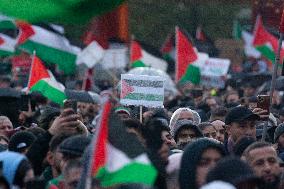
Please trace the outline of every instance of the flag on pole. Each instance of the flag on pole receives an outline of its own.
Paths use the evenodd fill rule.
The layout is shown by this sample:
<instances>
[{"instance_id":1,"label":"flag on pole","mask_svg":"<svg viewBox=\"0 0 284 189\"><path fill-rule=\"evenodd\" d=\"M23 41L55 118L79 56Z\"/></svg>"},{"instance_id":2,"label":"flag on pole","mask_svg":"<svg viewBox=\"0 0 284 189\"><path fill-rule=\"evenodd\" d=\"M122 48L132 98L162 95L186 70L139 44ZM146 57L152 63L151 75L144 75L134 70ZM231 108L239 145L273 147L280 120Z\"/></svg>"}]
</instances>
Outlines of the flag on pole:
<instances>
[{"instance_id":1,"label":"flag on pole","mask_svg":"<svg viewBox=\"0 0 284 189\"><path fill-rule=\"evenodd\" d=\"M66 96L64 92L65 88L62 84L56 81L56 80L50 71L46 69L46 68L41 60L35 55L34 56L32 62L31 68L28 85L28 90L33 91L37 91L50 100L63 106L63 102L66 98Z\"/></svg>"},{"instance_id":2,"label":"flag on pole","mask_svg":"<svg viewBox=\"0 0 284 189\"><path fill-rule=\"evenodd\" d=\"M58 65L59 69L66 74L74 74L76 66L77 55L80 51L80 49L76 47L72 46L66 38L62 36L47 30L38 26L31 25L25 22L17 22L17 25L20 31L18 38L18 48L27 52L31 54L35 51L37 52L37 56L39 56L42 60Z\"/></svg>"},{"instance_id":3,"label":"flag on pole","mask_svg":"<svg viewBox=\"0 0 284 189\"><path fill-rule=\"evenodd\" d=\"M265 28L263 24L262 20L260 16L258 16L256 20L254 31L254 33L253 46L265 57L270 61L273 63L275 62L275 57L278 47L278 42L277 38L268 32ZM284 55L284 50L282 46L280 54L280 60L282 60Z\"/></svg>"},{"instance_id":4,"label":"flag on pole","mask_svg":"<svg viewBox=\"0 0 284 189\"><path fill-rule=\"evenodd\" d=\"M166 39L161 48L160 51L163 55L165 59L166 60L172 62L170 61L175 61L175 35L173 34L169 34Z\"/></svg>"},{"instance_id":5,"label":"flag on pole","mask_svg":"<svg viewBox=\"0 0 284 189\"><path fill-rule=\"evenodd\" d=\"M1 34L0 32L0 56L9 56L14 54L15 52L15 50L16 40L4 34Z\"/></svg>"},{"instance_id":6,"label":"flag on pole","mask_svg":"<svg viewBox=\"0 0 284 189\"><path fill-rule=\"evenodd\" d=\"M184 82L189 81L197 85L200 81L200 71L198 67L193 64L197 59L198 57L197 52L196 52L192 43L185 33L180 28L176 27L176 74L176 78L175 79L177 83L180 82Z\"/></svg>"},{"instance_id":7,"label":"flag on pole","mask_svg":"<svg viewBox=\"0 0 284 189\"><path fill-rule=\"evenodd\" d=\"M131 42L130 51L130 58L131 66L132 68L137 67L151 67L165 71L167 70L167 62L164 60L163 59L158 51L154 55L152 51L154 51L153 47L152 49L148 48L148 49L142 47L146 45L144 45L136 40L132 40Z\"/></svg>"},{"instance_id":8,"label":"flag on pole","mask_svg":"<svg viewBox=\"0 0 284 189\"><path fill-rule=\"evenodd\" d=\"M93 140L93 153L91 161L91 175L100 181L102 187L109 187L121 184L126 184L135 183L139 184L152 185L156 179L157 172L148 157L143 146L134 135L127 133L125 127L120 119L111 113L112 106L110 101L107 101L104 106L103 109L100 122Z\"/></svg>"}]
</instances>

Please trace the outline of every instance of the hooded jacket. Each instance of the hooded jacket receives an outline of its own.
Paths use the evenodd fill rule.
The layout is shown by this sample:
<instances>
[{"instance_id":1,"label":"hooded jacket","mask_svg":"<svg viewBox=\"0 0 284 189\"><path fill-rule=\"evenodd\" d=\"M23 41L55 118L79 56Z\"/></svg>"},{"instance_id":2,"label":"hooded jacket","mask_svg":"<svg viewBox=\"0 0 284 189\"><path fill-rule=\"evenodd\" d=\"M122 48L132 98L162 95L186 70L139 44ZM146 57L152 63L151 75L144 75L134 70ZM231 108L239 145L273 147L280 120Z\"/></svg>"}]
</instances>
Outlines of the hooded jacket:
<instances>
[{"instance_id":1,"label":"hooded jacket","mask_svg":"<svg viewBox=\"0 0 284 189\"><path fill-rule=\"evenodd\" d=\"M181 162L181 166L179 176L179 180L180 188L183 189L197 189L196 182L196 171L198 163L201 158L203 152L207 149L212 148L217 149L224 157L226 153L224 148L222 144L214 140L206 138L201 138L188 145L185 150L183 154Z\"/></svg>"},{"instance_id":2,"label":"hooded jacket","mask_svg":"<svg viewBox=\"0 0 284 189\"><path fill-rule=\"evenodd\" d=\"M0 161L3 162L3 175L8 182L10 186L12 186L16 175L16 173L20 164L26 158L25 156L15 152L5 151L0 153Z\"/></svg>"}]
</instances>

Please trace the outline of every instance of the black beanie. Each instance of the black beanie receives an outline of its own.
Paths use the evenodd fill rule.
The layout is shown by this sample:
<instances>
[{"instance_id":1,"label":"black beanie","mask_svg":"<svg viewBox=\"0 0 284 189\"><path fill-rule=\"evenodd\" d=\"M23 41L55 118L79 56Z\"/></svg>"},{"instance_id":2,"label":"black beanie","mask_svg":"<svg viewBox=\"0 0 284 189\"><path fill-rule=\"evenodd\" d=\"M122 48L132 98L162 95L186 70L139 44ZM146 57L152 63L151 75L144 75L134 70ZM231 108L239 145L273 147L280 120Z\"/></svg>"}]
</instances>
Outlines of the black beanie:
<instances>
[{"instance_id":1,"label":"black beanie","mask_svg":"<svg viewBox=\"0 0 284 189\"><path fill-rule=\"evenodd\" d=\"M276 143L278 139L280 136L281 135L284 133L284 123L280 124L275 130L274 135L274 142Z\"/></svg>"},{"instance_id":2,"label":"black beanie","mask_svg":"<svg viewBox=\"0 0 284 189\"><path fill-rule=\"evenodd\" d=\"M32 133L25 131L20 131L16 133L10 138L9 146L8 144L8 149L11 151L17 152L21 152L22 150L27 148L32 145L32 144L36 139L36 138Z\"/></svg>"},{"instance_id":3,"label":"black beanie","mask_svg":"<svg viewBox=\"0 0 284 189\"><path fill-rule=\"evenodd\" d=\"M236 186L237 185L241 182L258 180L256 176L254 174L252 168L249 167L249 165L240 159L236 157L226 157L218 162L216 166L208 172L206 180L207 183L218 180L230 183Z\"/></svg>"},{"instance_id":4,"label":"black beanie","mask_svg":"<svg viewBox=\"0 0 284 189\"><path fill-rule=\"evenodd\" d=\"M39 122L39 126L44 129L46 130L50 129L48 127L51 120L55 117L60 115L60 109L54 107L48 106L46 106L43 110L43 111L40 116L38 122Z\"/></svg>"}]
</instances>

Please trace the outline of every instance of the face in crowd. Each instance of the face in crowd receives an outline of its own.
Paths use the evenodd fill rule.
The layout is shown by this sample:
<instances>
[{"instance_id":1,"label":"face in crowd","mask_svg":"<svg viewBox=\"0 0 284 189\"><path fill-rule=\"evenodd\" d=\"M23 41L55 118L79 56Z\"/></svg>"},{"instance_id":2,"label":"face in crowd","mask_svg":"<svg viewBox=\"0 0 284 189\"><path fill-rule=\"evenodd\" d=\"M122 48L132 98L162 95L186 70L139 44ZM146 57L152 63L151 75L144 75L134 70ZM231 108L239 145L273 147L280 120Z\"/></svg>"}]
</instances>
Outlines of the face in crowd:
<instances>
[{"instance_id":1,"label":"face in crowd","mask_svg":"<svg viewBox=\"0 0 284 189\"><path fill-rule=\"evenodd\" d=\"M278 159L276 150L269 144L264 142L258 142L249 146L245 151L242 158L246 160L253 169L256 175L261 178L265 182L268 187L274 188L279 184L281 171Z\"/></svg>"},{"instance_id":2,"label":"face in crowd","mask_svg":"<svg viewBox=\"0 0 284 189\"><path fill-rule=\"evenodd\" d=\"M11 130L12 132L13 127L12 123L9 119L8 117L4 116L0 116L0 135L8 136L8 134Z\"/></svg>"},{"instance_id":3,"label":"face in crowd","mask_svg":"<svg viewBox=\"0 0 284 189\"><path fill-rule=\"evenodd\" d=\"M234 122L230 124L227 131L229 135L233 140L235 142L239 140L241 138L245 136L250 137L252 137L256 139L256 128L255 126L256 120L253 120L247 119L238 122Z\"/></svg>"},{"instance_id":4,"label":"face in crowd","mask_svg":"<svg viewBox=\"0 0 284 189\"><path fill-rule=\"evenodd\" d=\"M219 120L216 120L212 122L211 123L216 131L216 139L221 142L223 143L224 142L225 134L225 123L223 121Z\"/></svg>"}]
</instances>

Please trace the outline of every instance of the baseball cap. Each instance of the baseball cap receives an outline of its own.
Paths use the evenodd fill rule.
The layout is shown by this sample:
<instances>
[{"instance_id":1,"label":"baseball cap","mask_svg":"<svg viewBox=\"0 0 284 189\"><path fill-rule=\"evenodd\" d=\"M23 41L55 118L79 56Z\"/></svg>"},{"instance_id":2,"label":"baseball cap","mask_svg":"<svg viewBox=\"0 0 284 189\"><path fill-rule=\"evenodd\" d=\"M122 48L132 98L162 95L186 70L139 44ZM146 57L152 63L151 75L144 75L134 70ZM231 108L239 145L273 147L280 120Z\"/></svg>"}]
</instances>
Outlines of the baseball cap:
<instances>
[{"instance_id":1,"label":"baseball cap","mask_svg":"<svg viewBox=\"0 0 284 189\"><path fill-rule=\"evenodd\" d=\"M237 106L239 107L235 107L230 110L225 119L225 124L227 125L233 122L239 122L245 120L257 120L261 118L256 114L255 114L249 109L243 106Z\"/></svg>"}]
</instances>

